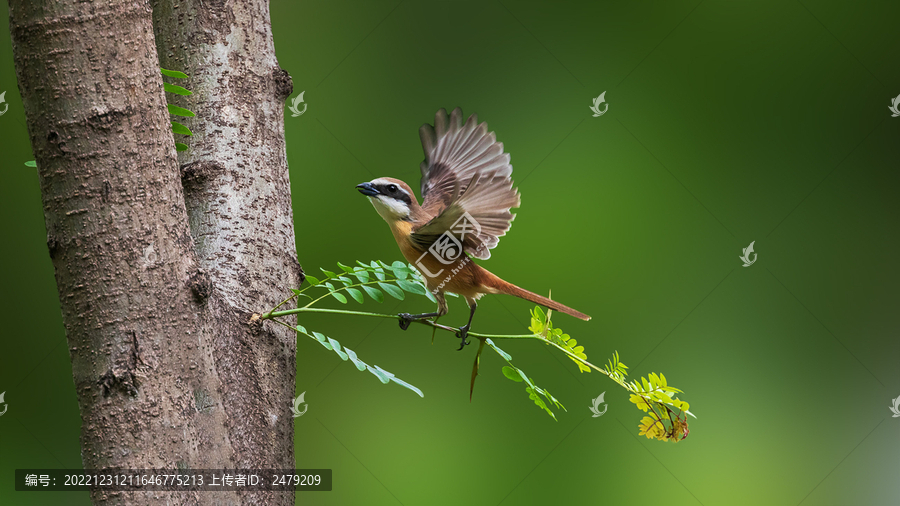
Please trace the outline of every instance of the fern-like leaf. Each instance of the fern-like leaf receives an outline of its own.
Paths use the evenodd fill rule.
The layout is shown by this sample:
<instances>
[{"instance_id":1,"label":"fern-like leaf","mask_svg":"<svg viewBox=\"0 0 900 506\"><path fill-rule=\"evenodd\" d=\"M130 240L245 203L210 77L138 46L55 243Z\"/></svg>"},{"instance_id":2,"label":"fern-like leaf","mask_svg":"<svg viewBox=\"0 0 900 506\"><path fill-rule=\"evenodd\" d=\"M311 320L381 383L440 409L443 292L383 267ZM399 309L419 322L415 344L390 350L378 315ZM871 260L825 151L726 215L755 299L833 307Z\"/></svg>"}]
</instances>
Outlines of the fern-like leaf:
<instances>
[{"instance_id":1,"label":"fern-like leaf","mask_svg":"<svg viewBox=\"0 0 900 506\"><path fill-rule=\"evenodd\" d=\"M550 415L555 420L557 420L555 413L548 407L548 402L557 408L560 408L566 411L565 407L548 391L537 386L534 383L522 370L513 365L511 355L501 349L490 339L486 339L482 342L496 351L509 365L503 367L502 371L505 376L510 379L517 382L523 382L527 385L525 389L528 394L530 399L540 408Z\"/></svg>"},{"instance_id":2,"label":"fern-like leaf","mask_svg":"<svg viewBox=\"0 0 900 506\"><path fill-rule=\"evenodd\" d=\"M393 382L402 386L416 393L421 397L425 397L420 389L398 378L393 374L375 365L370 366L358 358L355 352L347 348L342 348L338 341L319 332L311 332L301 325L297 325L295 328L297 332L313 339L314 339L327 349L333 351L344 361L350 361L359 371L368 371L377 377L384 385Z\"/></svg>"}]
</instances>

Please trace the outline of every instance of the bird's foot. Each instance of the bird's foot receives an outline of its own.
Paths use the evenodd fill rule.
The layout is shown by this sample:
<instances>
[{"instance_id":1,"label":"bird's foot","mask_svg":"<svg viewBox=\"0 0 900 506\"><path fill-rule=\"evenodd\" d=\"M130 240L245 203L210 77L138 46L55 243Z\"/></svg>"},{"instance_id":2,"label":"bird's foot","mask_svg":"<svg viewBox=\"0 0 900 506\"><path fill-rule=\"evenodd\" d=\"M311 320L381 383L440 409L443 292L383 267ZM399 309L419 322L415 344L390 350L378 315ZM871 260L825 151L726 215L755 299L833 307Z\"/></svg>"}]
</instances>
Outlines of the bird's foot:
<instances>
[{"instance_id":1,"label":"bird's foot","mask_svg":"<svg viewBox=\"0 0 900 506\"><path fill-rule=\"evenodd\" d=\"M407 330L409 326L413 320L412 315L408 313L398 313L399 321L399 325L402 330Z\"/></svg>"},{"instance_id":2,"label":"bird's foot","mask_svg":"<svg viewBox=\"0 0 900 506\"><path fill-rule=\"evenodd\" d=\"M468 333L469 327L468 325L459 328L455 335L461 339L460 346L457 351L461 351L464 346L470 344L466 339Z\"/></svg>"}]
</instances>

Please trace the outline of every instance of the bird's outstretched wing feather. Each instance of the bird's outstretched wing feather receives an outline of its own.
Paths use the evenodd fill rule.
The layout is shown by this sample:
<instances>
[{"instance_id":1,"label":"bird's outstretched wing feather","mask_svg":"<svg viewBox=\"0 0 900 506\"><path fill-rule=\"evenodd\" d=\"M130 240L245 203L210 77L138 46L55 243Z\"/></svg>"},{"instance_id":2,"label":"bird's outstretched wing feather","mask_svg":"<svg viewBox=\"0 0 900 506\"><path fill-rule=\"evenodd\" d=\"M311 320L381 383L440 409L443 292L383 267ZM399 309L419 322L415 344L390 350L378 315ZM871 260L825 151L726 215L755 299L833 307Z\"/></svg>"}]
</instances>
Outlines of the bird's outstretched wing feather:
<instances>
[{"instance_id":1,"label":"bird's outstretched wing feather","mask_svg":"<svg viewBox=\"0 0 900 506\"><path fill-rule=\"evenodd\" d=\"M490 257L490 249L497 245L500 237L505 234L515 216L509 209L520 206L520 198L511 178L512 170L509 154L504 152L502 143L497 142L493 132L488 132L486 123L479 124L474 113L463 125L461 108L455 108L448 118L444 108L437 112L434 126L426 124L419 129L426 158L421 165L422 176L421 189L423 198L422 207L433 219L413 230L412 240L425 250L446 231L454 234L453 225L467 213L477 224L477 231L464 234L463 246L466 252L477 258L486 259Z\"/></svg>"}]
</instances>

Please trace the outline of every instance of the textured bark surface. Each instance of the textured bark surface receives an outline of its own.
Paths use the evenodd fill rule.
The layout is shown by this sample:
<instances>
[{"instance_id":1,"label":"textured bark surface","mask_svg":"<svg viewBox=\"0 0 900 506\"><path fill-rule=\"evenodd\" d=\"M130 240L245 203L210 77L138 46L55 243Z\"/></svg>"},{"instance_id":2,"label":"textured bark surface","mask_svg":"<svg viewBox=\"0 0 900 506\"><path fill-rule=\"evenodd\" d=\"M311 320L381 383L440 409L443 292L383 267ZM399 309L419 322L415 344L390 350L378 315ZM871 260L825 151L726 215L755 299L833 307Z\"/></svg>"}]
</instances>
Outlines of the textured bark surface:
<instances>
[{"instance_id":1,"label":"textured bark surface","mask_svg":"<svg viewBox=\"0 0 900 506\"><path fill-rule=\"evenodd\" d=\"M188 73L187 85L194 95L173 97L175 103L196 112L197 116L183 121L195 134L188 139L189 150L178 155L185 173L186 202L199 260L225 298L233 305L254 310L268 309L281 300L287 287L298 287L300 270L297 262L283 124L284 102L293 89L290 76L277 65L267 0L252 0L237 2L218 0L151 0L158 53L162 67Z\"/></svg>"},{"instance_id":2,"label":"textured bark surface","mask_svg":"<svg viewBox=\"0 0 900 506\"><path fill-rule=\"evenodd\" d=\"M271 27L268 0L227 1L219 0L151 0L157 49L162 67L187 73L186 86L194 93L190 96L172 96L172 102L195 112L196 117L179 119L195 133L185 141L190 149L179 154L188 216L198 261L227 305L250 312L261 312L271 308L289 295L288 288L300 286L302 273L297 260L284 132L284 104L292 89L291 77L277 64ZM272 414L271 460L280 468L294 468L293 419L289 410L294 393L296 366L296 334L283 326L265 325L266 338L254 340L254 349L238 358L259 389L253 394L282 403L268 408ZM244 445L259 444L249 438L231 442L242 453ZM225 399L240 398L240 393L227 393ZM252 407L234 405L229 410Z\"/></svg>"},{"instance_id":3,"label":"textured bark surface","mask_svg":"<svg viewBox=\"0 0 900 506\"><path fill-rule=\"evenodd\" d=\"M273 52L263 59L269 73L228 82L230 104L202 91L217 84L195 79L191 85L200 92L189 106L203 118L208 110L218 120L191 141L191 161L179 168L171 134L153 32L151 8L146 0L113 0L97 3L69 0L10 0L10 25L17 76L39 174L50 255L54 265L82 420L82 451L84 468L294 468L291 407L294 392L295 344L293 333L250 327L249 314L271 308L289 286L298 286L301 273L295 258L281 108L291 80L275 66ZM104 493L93 493L94 504L294 504L293 493ZM237 76L257 68L242 61L250 43L242 43L218 60L195 63L218 65ZM236 29L250 39L264 35L271 50L267 7L248 25Z\"/></svg>"}]
</instances>

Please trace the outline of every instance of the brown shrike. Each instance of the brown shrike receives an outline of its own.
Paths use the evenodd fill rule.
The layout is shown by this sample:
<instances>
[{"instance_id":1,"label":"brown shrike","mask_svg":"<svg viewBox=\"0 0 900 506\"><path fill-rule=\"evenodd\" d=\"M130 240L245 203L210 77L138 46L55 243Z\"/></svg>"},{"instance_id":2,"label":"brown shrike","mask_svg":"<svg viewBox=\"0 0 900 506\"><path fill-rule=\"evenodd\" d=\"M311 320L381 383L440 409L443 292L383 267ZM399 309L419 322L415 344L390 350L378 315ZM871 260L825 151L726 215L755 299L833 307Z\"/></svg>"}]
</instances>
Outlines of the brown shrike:
<instances>
[{"instance_id":1,"label":"brown shrike","mask_svg":"<svg viewBox=\"0 0 900 506\"><path fill-rule=\"evenodd\" d=\"M460 350L468 343L466 339L477 305L476 301L484 294L509 294L584 320L591 319L588 315L507 282L473 262L471 258L488 259L491 251L509 228L515 216L509 210L520 206L520 196L511 179L510 155L506 153L493 132L488 132L486 123L479 124L474 113L463 125L461 108L455 108L448 117L444 108L436 113L434 127L426 123L419 130L426 158L421 165L421 192L423 200L420 206L410 186L398 179L383 177L356 186L359 192L367 196L377 211L388 224L404 258L421 272L427 287L438 301L438 312L418 314L400 313L400 327L405 330L413 320L444 316L448 312L445 291L464 296L470 308L469 321L456 333L461 339Z\"/></svg>"}]
</instances>

